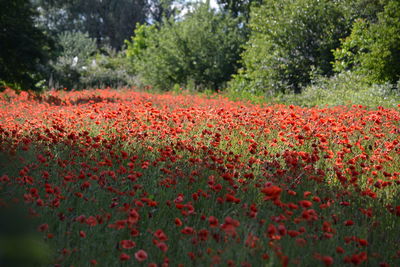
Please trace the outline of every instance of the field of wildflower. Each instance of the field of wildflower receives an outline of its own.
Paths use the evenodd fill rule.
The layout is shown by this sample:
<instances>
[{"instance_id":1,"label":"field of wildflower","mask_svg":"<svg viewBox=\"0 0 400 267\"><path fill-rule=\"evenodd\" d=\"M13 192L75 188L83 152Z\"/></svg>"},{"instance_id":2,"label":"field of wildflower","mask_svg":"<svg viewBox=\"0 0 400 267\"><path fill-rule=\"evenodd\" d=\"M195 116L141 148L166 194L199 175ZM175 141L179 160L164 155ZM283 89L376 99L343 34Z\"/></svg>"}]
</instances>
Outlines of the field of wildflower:
<instances>
[{"instance_id":1,"label":"field of wildflower","mask_svg":"<svg viewBox=\"0 0 400 267\"><path fill-rule=\"evenodd\" d=\"M187 95L162 94L107 89L75 92L51 92L39 97L24 92L18 95L6 90L0 96L0 204L3 214L13 214L14 208L19 215L1 216L0 248L4 251L0 259L1 266L27 266L27 261L34 266L318 266L400 266L400 109L370 109L362 106L322 108L305 108L281 105L267 106L230 101L218 95L206 97ZM21 236L21 229L31 229L25 237ZM5 233L4 226L14 230L13 234Z\"/></svg>"}]
</instances>

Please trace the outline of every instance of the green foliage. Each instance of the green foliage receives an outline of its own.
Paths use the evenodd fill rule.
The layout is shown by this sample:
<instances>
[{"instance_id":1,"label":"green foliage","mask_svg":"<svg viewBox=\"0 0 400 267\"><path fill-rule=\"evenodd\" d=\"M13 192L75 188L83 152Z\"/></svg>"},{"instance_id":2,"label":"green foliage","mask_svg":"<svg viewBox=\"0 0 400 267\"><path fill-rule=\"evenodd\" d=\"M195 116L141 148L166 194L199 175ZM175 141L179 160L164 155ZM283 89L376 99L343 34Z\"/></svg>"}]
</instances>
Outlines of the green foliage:
<instances>
[{"instance_id":1,"label":"green foliage","mask_svg":"<svg viewBox=\"0 0 400 267\"><path fill-rule=\"evenodd\" d=\"M394 83L400 79L400 2L396 1L389 1L384 8L383 12L380 12L377 17L377 22L373 22L365 20L358 20L354 23L351 35L342 40L342 46L334 51L335 60L334 67L337 72L352 69L356 72L365 75L371 83L383 83L387 82Z\"/></svg>"},{"instance_id":2,"label":"green foliage","mask_svg":"<svg viewBox=\"0 0 400 267\"><path fill-rule=\"evenodd\" d=\"M363 19L374 22L377 21L377 13L382 12L385 4L389 0L341 0L341 9L345 15L347 24L350 28L355 19Z\"/></svg>"},{"instance_id":3,"label":"green foliage","mask_svg":"<svg viewBox=\"0 0 400 267\"><path fill-rule=\"evenodd\" d=\"M61 49L58 57L55 62L51 63L53 70L52 80L50 86L57 88L62 87L71 89L80 87L79 81L82 71L86 68L89 63L89 58L95 54L97 50L96 40L90 38L87 33L77 32L66 32L59 34L58 39Z\"/></svg>"},{"instance_id":4,"label":"green foliage","mask_svg":"<svg viewBox=\"0 0 400 267\"><path fill-rule=\"evenodd\" d=\"M230 12L234 17L237 17L242 16L246 22L249 20L250 16L250 9L252 5L257 4L261 4L263 0L217 0L218 3L224 11Z\"/></svg>"},{"instance_id":5,"label":"green foliage","mask_svg":"<svg viewBox=\"0 0 400 267\"><path fill-rule=\"evenodd\" d=\"M56 0L49 1L45 0L32 0L38 8L41 15L38 21L48 29L57 33L61 33L67 31L76 31L87 32L91 38L95 38L99 45L109 44L114 48L119 50L123 44L124 40L130 37L136 23L144 23L149 15L150 9L150 1L146 0L76 0L72 1Z\"/></svg>"},{"instance_id":6,"label":"green foliage","mask_svg":"<svg viewBox=\"0 0 400 267\"><path fill-rule=\"evenodd\" d=\"M394 89L394 85L390 84L384 84L380 85L376 84L371 85L366 77L356 73L347 71L335 75L331 77L320 77L315 79L314 83L304 88L301 94L291 94L281 95L272 100L275 102L309 107L318 106L322 106L355 105L361 105L373 108L380 106L384 106L390 108L395 108L400 102L400 96L399 91Z\"/></svg>"},{"instance_id":7,"label":"green foliage","mask_svg":"<svg viewBox=\"0 0 400 267\"><path fill-rule=\"evenodd\" d=\"M13 1L5 0L0 0L0 90L8 86L13 88L26 90L30 89L35 90L41 89L36 84L43 79L43 69L50 55L50 51L54 45L53 41L38 28L33 24L35 13L29 1L30 0L17 0Z\"/></svg>"},{"instance_id":8,"label":"green foliage","mask_svg":"<svg viewBox=\"0 0 400 267\"><path fill-rule=\"evenodd\" d=\"M56 61L52 63L52 68L53 72L49 87L54 88L82 89L87 88L101 88L109 86L115 87L135 85L134 77L129 73L127 69L129 65L124 52L118 52L110 46L105 46L99 50L94 39L90 38L87 33L75 32L66 32L59 35L59 41L62 49Z\"/></svg>"},{"instance_id":9,"label":"green foliage","mask_svg":"<svg viewBox=\"0 0 400 267\"><path fill-rule=\"evenodd\" d=\"M127 52L133 63L133 68L143 83L151 85L158 89L169 90L176 84L188 87L197 90L208 88L216 89L221 88L224 84L236 70L241 48L243 37L241 30L237 25L237 20L226 14L217 13L206 5L200 5L195 7L194 11L187 14L182 20L176 21L170 20L166 21L157 29L153 26L142 26L137 31L131 42L127 42L128 47Z\"/></svg>"},{"instance_id":10,"label":"green foliage","mask_svg":"<svg viewBox=\"0 0 400 267\"><path fill-rule=\"evenodd\" d=\"M380 84L371 84L366 77L357 73L349 71L344 71L330 77L322 76L313 77L311 84L303 88L302 92L298 94L294 93L280 93L267 97L261 92L246 90L239 91L235 90L231 87L226 91L226 96L233 100L247 100L256 104L276 104L295 105L303 107L326 106L332 107L339 106L363 105L369 108L375 108L379 106L390 108L396 108L400 102L400 81L395 85L390 83Z\"/></svg>"},{"instance_id":11,"label":"green foliage","mask_svg":"<svg viewBox=\"0 0 400 267\"><path fill-rule=\"evenodd\" d=\"M60 57L64 58L68 60L73 60L74 57L77 57L79 59L75 65L80 66L84 65L87 59L97 51L96 40L89 37L88 33L84 33L77 31L79 32L64 32L59 35L59 41L63 49L62 53Z\"/></svg>"},{"instance_id":12,"label":"green foliage","mask_svg":"<svg viewBox=\"0 0 400 267\"><path fill-rule=\"evenodd\" d=\"M143 53L146 49L146 48L150 46L152 36L157 33L156 32L156 26L154 25L148 25L144 24L142 25L138 24L134 32L134 36L131 37L131 41L129 41L125 40L125 44L127 45L127 51L126 49L127 57L131 60L141 59Z\"/></svg>"},{"instance_id":13,"label":"green foliage","mask_svg":"<svg viewBox=\"0 0 400 267\"><path fill-rule=\"evenodd\" d=\"M287 0L281 1L267 0L258 8L254 8L250 22L251 35L243 54L243 62L245 69L237 75L231 85L236 91L249 90L273 93L280 92L300 92L302 87L310 83L312 72L328 75L332 73L331 62L333 58L331 51L339 45L339 38L346 35L346 21L338 1L320 0Z\"/></svg>"},{"instance_id":14,"label":"green foliage","mask_svg":"<svg viewBox=\"0 0 400 267\"><path fill-rule=\"evenodd\" d=\"M149 13L150 20L154 21L158 23L162 23L163 19L167 18L168 19L172 18L177 15L179 11L178 4L183 5L184 0L151 0L150 3Z\"/></svg>"},{"instance_id":15,"label":"green foliage","mask_svg":"<svg viewBox=\"0 0 400 267\"><path fill-rule=\"evenodd\" d=\"M127 70L129 65L124 51L118 52L110 47L105 47L102 52L103 53L98 52L95 56L90 58L91 62L88 66L84 68L81 74L80 82L82 87L87 88L100 88L111 87L116 88L126 86L133 86L137 84L135 77Z\"/></svg>"}]
</instances>

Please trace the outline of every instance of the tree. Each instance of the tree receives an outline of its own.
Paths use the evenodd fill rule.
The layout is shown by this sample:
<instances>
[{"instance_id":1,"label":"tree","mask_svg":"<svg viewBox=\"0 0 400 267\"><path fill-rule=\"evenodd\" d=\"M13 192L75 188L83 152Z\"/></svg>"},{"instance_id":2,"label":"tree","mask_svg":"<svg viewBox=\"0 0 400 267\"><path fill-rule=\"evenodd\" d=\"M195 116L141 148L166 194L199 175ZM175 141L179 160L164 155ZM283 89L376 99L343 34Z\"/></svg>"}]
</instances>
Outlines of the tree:
<instances>
[{"instance_id":1,"label":"tree","mask_svg":"<svg viewBox=\"0 0 400 267\"><path fill-rule=\"evenodd\" d=\"M341 9L345 15L346 21L350 24L349 27L350 29L353 22L358 19L364 19L372 22L376 22L378 18L377 19L377 14L383 11L386 0L340 0L340 5Z\"/></svg>"},{"instance_id":2,"label":"tree","mask_svg":"<svg viewBox=\"0 0 400 267\"><path fill-rule=\"evenodd\" d=\"M26 90L30 89L34 90L39 88L35 85L42 79L41 70L48 60L50 55L50 50L54 47L54 42L38 28L34 25L34 16L36 15L29 0L0 0L0 88L4 89L5 85Z\"/></svg>"},{"instance_id":3,"label":"tree","mask_svg":"<svg viewBox=\"0 0 400 267\"><path fill-rule=\"evenodd\" d=\"M204 3L195 8L193 12L189 12L183 19L178 21L170 20L166 21L158 28L154 26L142 26L138 28L131 42L128 42L127 54L132 59L134 70L144 83L165 90L171 89L175 84L194 87L199 90L207 88L219 89L225 83L236 70L243 39L237 24L237 20L226 14L217 13Z\"/></svg>"},{"instance_id":4,"label":"tree","mask_svg":"<svg viewBox=\"0 0 400 267\"><path fill-rule=\"evenodd\" d=\"M224 11L229 12L231 13L233 17L239 17L239 16L243 17L245 22L247 22L250 17L250 9L252 5L257 4L261 4L263 0L217 0L218 3Z\"/></svg>"},{"instance_id":5,"label":"tree","mask_svg":"<svg viewBox=\"0 0 400 267\"><path fill-rule=\"evenodd\" d=\"M400 2L391 0L387 2L382 12L378 13L376 21L363 19L358 20L354 23L351 34L346 38L342 40L341 47L334 51L335 60L334 69L339 72L347 70L352 70L367 77L368 80L373 83L383 83L385 82L396 83L400 78Z\"/></svg>"},{"instance_id":6,"label":"tree","mask_svg":"<svg viewBox=\"0 0 400 267\"><path fill-rule=\"evenodd\" d=\"M243 90L267 91L271 93L278 92L286 92L290 91L299 93L302 87L311 82L312 72L317 72L324 75L329 75L333 72L331 64L333 57L331 50L339 46L339 37L346 36L346 21L337 1L323 0L285 0L281 1L265 0L261 6L253 9L250 22L251 36L245 47L242 59L245 68L236 76L231 86Z\"/></svg>"},{"instance_id":7,"label":"tree","mask_svg":"<svg viewBox=\"0 0 400 267\"><path fill-rule=\"evenodd\" d=\"M178 11L179 13L178 5L176 4L183 5L183 0L151 0L150 3L149 14L148 16L151 21L155 23L162 23L163 19L170 19L177 15Z\"/></svg>"},{"instance_id":8,"label":"tree","mask_svg":"<svg viewBox=\"0 0 400 267\"><path fill-rule=\"evenodd\" d=\"M75 31L88 32L90 37L96 39L99 44L107 43L116 49L120 49L125 39L129 38L136 24L145 22L150 11L150 3L146 0L73 0L69 1L59 0L32 0L36 5L41 14L39 21L40 23L58 34L65 31Z\"/></svg>"}]
</instances>

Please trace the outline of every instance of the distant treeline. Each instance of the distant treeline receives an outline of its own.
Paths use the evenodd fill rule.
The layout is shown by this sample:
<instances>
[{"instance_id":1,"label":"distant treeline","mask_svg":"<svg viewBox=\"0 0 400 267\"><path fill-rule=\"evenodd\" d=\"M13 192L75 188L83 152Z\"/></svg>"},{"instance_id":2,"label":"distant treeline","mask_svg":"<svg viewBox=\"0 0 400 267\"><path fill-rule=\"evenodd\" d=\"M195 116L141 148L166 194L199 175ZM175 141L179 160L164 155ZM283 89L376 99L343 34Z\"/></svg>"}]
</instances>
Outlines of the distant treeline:
<instances>
[{"instance_id":1,"label":"distant treeline","mask_svg":"<svg viewBox=\"0 0 400 267\"><path fill-rule=\"evenodd\" d=\"M212 90L227 90L237 95L250 94L271 96L304 93L317 83L331 79L336 82L344 81L340 77L346 76L346 83L354 83L352 88L383 84L395 90L400 77L400 2L396 0L251 0L244 1L218 0L219 9L211 9L208 0L204 3L167 0L81 0L72 1L18 0L12 1L0 0L0 88L10 87L22 90L39 90L49 88L81 89L90 87L119 86L150 86L159 90L169 90L182 87L197 91Z\"/></svg>"}]
</instances>

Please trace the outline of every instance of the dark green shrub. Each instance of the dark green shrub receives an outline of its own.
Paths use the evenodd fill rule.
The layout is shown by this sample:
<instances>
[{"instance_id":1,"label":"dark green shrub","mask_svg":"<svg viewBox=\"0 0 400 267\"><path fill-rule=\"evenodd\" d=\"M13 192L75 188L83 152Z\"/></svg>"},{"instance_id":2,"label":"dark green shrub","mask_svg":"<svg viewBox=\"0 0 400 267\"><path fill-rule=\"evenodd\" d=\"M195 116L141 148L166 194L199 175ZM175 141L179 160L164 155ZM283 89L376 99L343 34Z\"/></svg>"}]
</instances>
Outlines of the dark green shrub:
<instances>
[{"instance_id":1,"label":"dark green shrub","mask_svg":"<svg viewBox=\"0 0 400 267\"><path fill-rule=\"evenodd\" d=\"M37 15L33 9L32 5L29 0L0 0L0 90L9 86L15 89L29 90L27 89L39 90L38 82L42 81L44 77L43 73L44 67L50 57L50 52L54 46L54 41L46 34L34 24L34 17Z\"/></svg>"},{"instance_id":2,"label":"dark green shrub","mask_svg":"<svg viewBox=\"0 0 400 267\"><path fill-rule=\"evenodd\" d=\"M116 88L126 86L133 86L137 84L135 77L129 71L129 62L128 62L124 51L118 52L114 49L110 47L105 47L101 53L97 53L95 56L90 58L90 64L82 70L80 80L80 84L85 88L100 88L109 87Z\"/></svg>"},{"instance_id":3,"label":"dark green shrub","mask_svg":"<svg viewBox=\"0 0 400 267\"><path fill-rule=\"evenodd\" d=\"M318 77L308 86L304 88L301 94L289 94L281 95L275 98L276 102L310 107L318 105L319 106L355 105L361 105L373 108L380 106L395 108L400 102L400 95L399 91L394 89L395 85L389 83L381 84L370 84L366 77L357 73L346 71L329 77Z\"/></svg>"}]
</instances>

